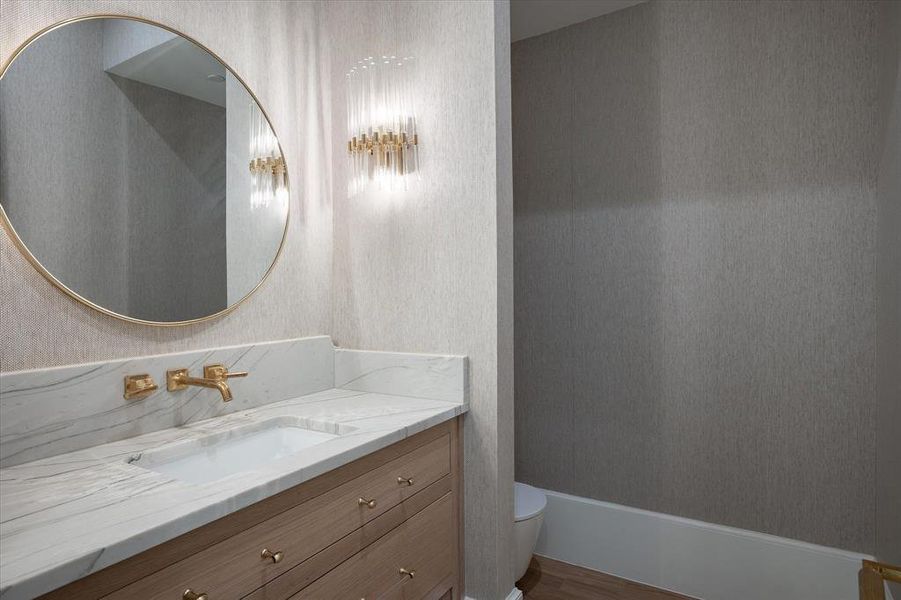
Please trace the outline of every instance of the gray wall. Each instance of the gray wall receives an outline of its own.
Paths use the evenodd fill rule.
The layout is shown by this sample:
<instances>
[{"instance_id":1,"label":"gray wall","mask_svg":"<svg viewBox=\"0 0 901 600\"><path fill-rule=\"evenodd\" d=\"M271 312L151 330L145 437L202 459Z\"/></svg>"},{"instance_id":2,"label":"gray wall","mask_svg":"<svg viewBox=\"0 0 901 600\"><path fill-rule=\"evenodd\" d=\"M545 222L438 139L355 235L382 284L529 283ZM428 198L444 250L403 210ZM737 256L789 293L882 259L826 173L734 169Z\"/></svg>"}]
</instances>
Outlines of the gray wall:
<instances>
[{"instance_id":1,"label":"gray wall","mask_svg":"<svg viewBox=\"0 0 901 600\"><path fill-rule=\"evenodd\" d=\"M225 221L225 108L103 72L103 21L88 21L69 25L39 39L17 58L0 84L0 118L4 122L0 139L0 196L14 226L33 254L63 283L86 298L113 311L146 320L178 321L213 313L226 308Z\"/></svg>"},{"instance_id":2,"label":"gray wall","mask_svg":"<svg viewBox=\"0 0 901 600\"><path fill-rule=\"evenodd\" d=\"M127 100L120 115L122 137L126 150L121 171L124 181L122 199L128 204L128 315L151 321L179 321L201 317L223 310L227 305L226 224L226 110L222 107L142 83L110 75Z\"/></svg>"},{"instance_id":3,"label":"gray wall","mask_svg":"<svg viewBox=\"0 0 901 600\"><path fill-rule=\"evenodd\" d=\"M876 345L877 354L876 459L876 531L875 554L878 560L897 565L901 564L901 3L894 3L892 15L884 20L885 57L882 110L890 114L880 169L878 193L877 282L877 310ZM901 584L893 584L894 598L901 598Z\"/></svg>"},{"instance_id":4,"label":"gray wall","mask_svg":"<svg viewBox=\"0 0 901 600\"><path fill-rule=\"evenodd\" d=\"M109 71L147 51L168 41L177 39L177 35L163 28L153 27L138 21L115 19L108 19L103 21L103 69Z\"/></svg>"},{"instance_id":5,"label":"gray wall","mask_svg":"<svg viewBox=\"0 0 901 600\"><path fill-rule=\"evenodd\" d=\"M3 0L0 24L0 63L5 62L16 48L39 29L74 16L104 12L139 16L162 22L192 36L224 59L252 88L271 117L284 149L291 176L297 175L303 166L304 177L292 177L290 230L279 265L254 297L228 316L207 323L177 328L154 328L117 321L72 301L55 289L30 266L5 233L0 231L0 322L4 331L0 339L0 370L7 371L322 334L329 331L332 317L331 284L332 228L330 199L326 191L324 112L319 78L316 3L269 3L263 11L255 1L177 3L161 0L124 1L108 0ZM274 62L271 56L288 57Z\"/></svg>"},{"instance_id":6,"label":"gray wall","mask_svg":"<svg viewBox=\"0 0 901 600\"><path fill-rule=\"evenodd\" d=\"M880 72L877 29L887 5L865 2L650 2L513 45L513 75L516 337L516 475L519 480L577 495L859 551L874 550L876 182L885 119L877 103Z\"/></svg>"},{"instance_id":7,"label":"gray wall","mask_svg":"<svg viewBox=\"0 0 901 600\"><path fill-rule=\"evenodd\" d=\"M128 312L128 301L128 205L125 201L121 168L126 151L118 120L108 117L122 113L122 97L111 78L100 69L102 52L101 23L97 21L58 30L22 54L0 83L0 198L20 237L44 266L67 286L115 312ZM73 98L94 98L89 104L71 102ZM90 168L85 168L84 157L89 157ZM105 140L104 144L94 144L93 139Z\"/></svg>"}]
</instances>

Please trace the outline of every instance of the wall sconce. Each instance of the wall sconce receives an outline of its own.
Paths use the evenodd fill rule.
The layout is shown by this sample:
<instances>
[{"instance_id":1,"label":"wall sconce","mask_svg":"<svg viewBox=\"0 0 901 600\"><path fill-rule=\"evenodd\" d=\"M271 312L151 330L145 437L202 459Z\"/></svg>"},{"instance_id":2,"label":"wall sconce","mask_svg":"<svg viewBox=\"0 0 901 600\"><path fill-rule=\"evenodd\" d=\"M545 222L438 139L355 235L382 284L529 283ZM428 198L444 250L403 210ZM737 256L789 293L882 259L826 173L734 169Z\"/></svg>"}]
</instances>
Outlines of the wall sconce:
<instances>
[{"instance_id":1,"label":"wall sconce","mask_svg":"<svg viewBox=\"0 0 901 600\"><path fill-rule=\"evenodd\" d=\"M369 181L375 181L380 188L395 188L406 184L404 176L418 171L418 139L412 95L412 83L413 57L384 56L378 57L371 56L361 60L346 74L347 86L348 151L351 163L350 195L361 192Z\"/></svg>"},{"instance_id":2,"label":"wall sconce","mask_svg":"<svg viewBox=\"0 0 901 600\"><path fill-rule=\"evenodd\" d=\"M268 208L275 200L281 205L287 201L286 165L277 140L266 118L256 103L251 103L250 112L250 153L251 159L249 165L251 176L251 210Z\"/></svg>"}]
</instances>

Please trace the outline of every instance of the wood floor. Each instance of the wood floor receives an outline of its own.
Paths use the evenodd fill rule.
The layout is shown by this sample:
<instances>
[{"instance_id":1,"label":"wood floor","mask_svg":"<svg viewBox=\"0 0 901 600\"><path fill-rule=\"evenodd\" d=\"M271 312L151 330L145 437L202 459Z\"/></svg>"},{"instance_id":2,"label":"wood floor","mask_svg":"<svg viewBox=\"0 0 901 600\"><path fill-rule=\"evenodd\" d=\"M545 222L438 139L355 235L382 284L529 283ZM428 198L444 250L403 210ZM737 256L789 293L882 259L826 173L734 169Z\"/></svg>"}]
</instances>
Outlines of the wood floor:
<instances>
[{"instance_id":1,"label":"wood floor","mask_svg":"<svg viewBox=\"0 0 901 600\"><path fill-rule=\"evenodd\" d=\"M692 600L686 596L662 590L609 575L546 558L535 556L532 561L526 574L516 585L523 592L526 600Z\"/></svg>"}]
</instances>

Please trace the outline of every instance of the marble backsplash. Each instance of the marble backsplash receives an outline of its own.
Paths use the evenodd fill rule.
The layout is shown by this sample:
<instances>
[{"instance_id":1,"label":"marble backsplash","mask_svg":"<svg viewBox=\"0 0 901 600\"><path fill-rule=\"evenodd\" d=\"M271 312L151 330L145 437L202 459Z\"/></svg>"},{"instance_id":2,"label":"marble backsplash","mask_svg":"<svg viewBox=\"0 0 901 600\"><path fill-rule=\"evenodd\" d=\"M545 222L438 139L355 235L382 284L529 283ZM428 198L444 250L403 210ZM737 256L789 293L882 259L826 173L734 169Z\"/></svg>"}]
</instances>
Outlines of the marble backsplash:
<instances>
[{"instance_id":1,"label":"marble backsplash","mask_svg":"<svg viewBox=\"0 0 901 600\"><path fill-rule=\"evenodd\" d=\"M328 336L315 337L137 358L39 370L0 373L0 468L10 466L247 409L335 387L334 368L334 348ZM168 392L165 388L166 369L189 368L192 376L202 376L203 365L222 362L232 371L249 371L249 377L229 380L235 399L223 403L217 390L193 387L177 392ZM125 375L149 373L160 388L145 399L123 399L123 382Z\"/></svg>"},{"instance_id":2,"label":"marble backsplash","mask_svg":"<svg viewBox=\"0 0 901 600\"><path fill-rule=\"evenodd\" d=\"M423 398L435 400L467 403L466 392L468 388L467 362L465 356L420 354L353 350L335 348L335 387L345 389L375 393Z\"/></svg>"},{"instance_id":3,"label":"marble backsplash","mask_svg":"<svg viewBox=\"0 0 901 600\"><path fill-rule=\"evenodd\" d=\"M466 404L467 398L467 361L465 356L434 355L336 349L328 336L304 338L36 370L0 373L0 469L15 465L211 418L334 388ZM194 387L171 393L165 389L167 369L188 368L192 376L202 376L203 365L222 363L232 371L249 371L249 377L229 380L234 399L226 404L216 390ZM149 373L160 388L146 398L125 400L123 396L124 376Z\"/></svg>"}]
</instances>

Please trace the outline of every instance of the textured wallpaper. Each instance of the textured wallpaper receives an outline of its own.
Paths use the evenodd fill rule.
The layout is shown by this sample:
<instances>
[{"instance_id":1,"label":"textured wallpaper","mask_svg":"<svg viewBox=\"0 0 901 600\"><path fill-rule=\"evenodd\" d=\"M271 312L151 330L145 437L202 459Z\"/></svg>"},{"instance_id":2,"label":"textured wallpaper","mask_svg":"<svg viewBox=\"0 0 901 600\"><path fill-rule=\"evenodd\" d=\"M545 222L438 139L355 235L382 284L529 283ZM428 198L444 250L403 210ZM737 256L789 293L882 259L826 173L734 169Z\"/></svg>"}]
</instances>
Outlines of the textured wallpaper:
<instances>
[{"instance_id":1,"label":"textured wallpaper","mask_svg":"<svg viewBox=\"0 0 901 600\"><path fill-rule=\"evenodd\" d=\"M877 280L877 318L876 341L877 372L876 475L875 554L878 560L897 565L901 563L901 456L901 347L901 3L894 3L891 16L884 20L884 74L883 85L884 99L881 105L890 115L880 167L878 193ZM901 582L891 588L895 598L901 598Z\"/></svg>"},{"instance_id":2,"label":"textured wallpaper","mask_svg":"<svg viewBox=\"0 0 901 600\"><path fill-rule=\"evenodd\" d=\"M512 366L506 345L513 342L508 324L512 319L512 214L509 165L509 17L507 4L484 1L414 1L410 2L326 2L323 31L331 70L335 231L334 280L334 338L340 346L364 349L467 354L470 361L470 411L465 420L465 491L466 593L480 600L504 598L513 587L511 560L512 498ZM390 192L374 190L348 198L344 73L362 57L387 53L414 56L417 64L414 88L422 167L420 177L409 178L407 191Z\"/></svg>"},{"instance_id":3,"label":"textured wallpaper","mask_svg":"<svg viewBox=\"0 0 901 600\"><path fill-rule=\"evenodd\" d=\"M2 0L0 11L0 61L6 62L15 48L36 31L55 22L78 15L108 13L140 16L166 24L198 40L226 61L252 88L269 114L286 155L292 185L290 227L282 257L268 280L248 302L224 318L190 327L154 328L121 322L79 305L55 289L26 262L4 231L0 237L0 369L6 371L320 334L329 332L331 320L332 215L329 182L325 159L324 104L320 87L316 3L265 3L238 1L189 2L173 1Z\"/></svg>"},{"instance_id":4,"label":"textured wallpaper","mask_svg":"<svg viewBox=\"0 0 901 600\"><path fill-rule=\"evenodd\" d=\"M128 156L118 125L126 112L135 109L120 102L122 95L113 79L101 70L102 58L101 21L58 30L28 50L4 76L0 90L0 197L19 234L42 263L71 287L113 311L127 313L130 295L127 283L129 234L128 219L129 201L121 191L125 184L123 158ZM22 169L23 164L48 164L42 177L35 177L34 169ZM83 110L80 102L70 102L74 98L91 98L91 109ZM65 153L75 147L82 150L74 161ZM86 138L104 141L97 144L83 144ZM85 170L83 160L90 161L94 168ZM48 89L55 89L60 93L46 94Z\"/></svg>"},{"instance_id":5,"label":"textured wallpaper","mask_svg":"<svg viewBox=\"0 0 901 600\"><path fill-rule=\"evenodd\" d=\"M122 94L123 115L120 135L125 154L117 159L126 165L117 165L123 183L118 201L127 203L128 261L126 288L129 296L128 309L124 314L152 321L187 320L221 311L227 307L226 227L226 108L150 85L116 76L110 76ZM78 256L78 260L91 262L93 257ZM122 280L112 280L109 285L122 286ZM54 205L64 193L51 196Z\"/></svg>"},{"instance_id":6,"label":"textured wallpaper","mask_svg":"<svg viewBox=\"0 0 901 600\"><path fill-rule=\"evenodd\" d=\"M90 20L59 28L31 45L5 74L0 90L0 196L17 232L37 258L71 289L108 310L155 322L187 320L226 309L226 220L225 199L226 113L223 107L105 71L103 67L110 34L109 21ZM41 177L21 165L46 165ZM138 24L141 32L166 30Z\"/></svg>"},{"instance_id":7,"label":"textured wallpaper","mask_svg":"<svg viewBox=\"0 0 901 600\"><path fill-rule=\"evenodd\" d=\"M516 337L516 479L568 493L858 551L874 550L876 181L885 122L877 101L880 72L877 30L887 4L861 2L649 2L513 45L513 81Z\"/></svg>"}]
</instances>

